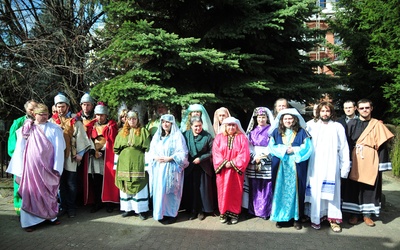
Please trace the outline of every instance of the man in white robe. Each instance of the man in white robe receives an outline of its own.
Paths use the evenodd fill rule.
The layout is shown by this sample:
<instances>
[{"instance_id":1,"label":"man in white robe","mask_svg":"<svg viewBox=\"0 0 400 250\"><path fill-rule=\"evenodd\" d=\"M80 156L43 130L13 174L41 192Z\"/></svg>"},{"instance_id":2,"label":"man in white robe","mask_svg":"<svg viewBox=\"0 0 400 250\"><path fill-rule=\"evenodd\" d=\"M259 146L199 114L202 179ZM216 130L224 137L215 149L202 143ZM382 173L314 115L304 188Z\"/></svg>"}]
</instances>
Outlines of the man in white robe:
<instances>
[{"instance_id":1,"label":"man in white robe","mask_svg":"<svg viewBox=\"0 0 400 250\"><path fill-rule=\"evenodd\" d=\"M314 149L309 161L307 179L307 183L305 201L305 213L311 220L311 224L314 229L320 229L321 221L327 219L330 223L331 229L335 232L341 232L340 222L342 222L340 177L347 178L350 169L349 152L345 131L341 124L333 121L335 116L333 104L327 102L322 102L317 107L315 119L311 120L307 123L307 129L312 138Z\"/></svg>"}]
</instances>

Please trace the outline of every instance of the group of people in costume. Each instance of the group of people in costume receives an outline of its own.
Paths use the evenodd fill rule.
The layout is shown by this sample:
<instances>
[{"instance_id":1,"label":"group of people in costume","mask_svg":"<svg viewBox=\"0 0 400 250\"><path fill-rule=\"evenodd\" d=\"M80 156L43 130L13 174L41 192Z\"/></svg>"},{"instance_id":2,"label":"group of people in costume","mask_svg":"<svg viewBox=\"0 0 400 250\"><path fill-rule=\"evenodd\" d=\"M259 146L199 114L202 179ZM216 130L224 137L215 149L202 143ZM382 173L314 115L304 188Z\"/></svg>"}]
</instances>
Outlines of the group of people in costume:
<instances>
[{"instance_id":1,"label":"group of people in costume","mask_svg":"<svg viewBox=\"0 0 400 250\"><path fill-rule=\"evenodd\" d=\"M243 208L251 215L276 222L276 227L292 226L299 230L304 222L310 220L313 229L320 229L323 221L328 221L333 232L341 232L342 210L352 214L350 223L357 224L360 213L367 225L374 226L371 215L379 215L382 179L381 172L391 169L386 144L393 136L383 124L371 117L372 102L365 99L358 102L360 116L341 123L336 122L335 111L330 102L322 102L317 105L313 120L306 122L296 109L290 107L284 98L277 100L272 111L266 107L258 107L254 109L246 131L242 127L240 121L231 115L228 109L221 107L215 111L213 122L202 104L192 104L185 109L180 124L164 104L160 104L151 120L144 126L139 112L121 105L117 121L110 119L107 106L100 101L97 105L87 92L81 99L82 112L71 114L69 98L59 93L54 99L55 111L50 119L46 105L30 101L26 103L27 115L15 121L10 131L9 152L12 157L8 170L15 178L15 206L21 217L21 226L28 231L33 231L36 225L45 221L59 225L58 217L66 215L71 218L76 216L77 197L82 196L83 205L92 204L91 213L96 212L104 207L111 213L118 203L123 217L136 215L144 221L152 210L152 218L164 224L176 223L179 210L186 210L190 220L204 220L206 216L219 216L220 223L237 224ZM41 190L33 198L30 190Z\"/></svg>"}]
</instances>

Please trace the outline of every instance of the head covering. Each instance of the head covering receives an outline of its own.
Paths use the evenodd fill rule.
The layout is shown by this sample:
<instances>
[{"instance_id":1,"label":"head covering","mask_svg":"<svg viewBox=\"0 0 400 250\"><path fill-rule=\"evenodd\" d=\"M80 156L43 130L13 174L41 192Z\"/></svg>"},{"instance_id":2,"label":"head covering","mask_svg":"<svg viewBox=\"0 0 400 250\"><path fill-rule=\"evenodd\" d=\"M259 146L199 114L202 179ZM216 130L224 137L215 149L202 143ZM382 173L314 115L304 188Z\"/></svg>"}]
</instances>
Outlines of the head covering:
<instances>
[{"instance_id":1,"label":"head covering","mask_svg":"<svg viewBox=\"0 0 400 250\"><path fill-rule=\"evenodd\" d=\"M235 123L236 124L241 133L245 134L245 132L242 127L240 121L234 117L229 117L225 119L224 119L222 123L222 124L226 125L224 124L228 124Z\"/></svg>"},{"instance_id":2,"label":"head covering","mask_svg":"<svg viewBox=\"0 0 400 250\"><path fill-rule=\"evenodd\" d=\"M59 103L66 103L69 107L70 105L70 100L62 93L58 93L54 98L54 104L57 105Z\"/></svg>"},{"instance_id":3,"label":"head covering","mask_svg":"<svg viewBox=\"0 0 400 250\"><path fill-rule=\"evenodd\" d=\"M275 121L272 113L271 110L265 107L258 107L253 110L253 113L246 131L246 134L252 131L254 127L254 126L258 126L255 123L254 117L256 117L260 115L264 115L268 117L268 121L271 125L271 127L273 126L274 122Z\"/></svg>"},{"instance_id":4,"label":"head covering","mask_svg":"<svg viewBox=\"0 0 400 250\"><path fill-rule=\"evenodd\" d=\"M95 102L93 98L91 97L89 93L86 93L81 97L80 104L85 103L90 103L95 104Z\"/></svg>"},{"instance_id":5,"label":"head covering","mask_svg":"<svg viewBox=\"0 0 400 250\"><path fill-rule=\"evenodd\" d=\"M226 108L224 107L220 107L222 108L217 109L214 113L213 125L215 133L218 133L220 125L219 123L218 114L221 112L223 112L227 114L227 117L230 117L231 116L229 110Z\"/></svg>"},{"instance_id":6,"label":"head covering","mask_svg":"<svg viewBox=\"0 0 400 250\"><path fill-rule=\"evenodd\" d=\"M181 131L183 132L187 130L187 123L190 123L189 116L191 112L196 111L200 111L201 113L201 118L203 122L203 129L209 133L210 133L213 138L215 137L215 133L212 125L211 120L206 110L203 105L199 104L191 104L193 105L189 105L182 119L181 126Z\"/></svg>"},{"instance_id":7,"label":"head covering","mask_svg":"<svg viewBox=\"0 0 400 250\"><path fill-rule=\"evenodd\" d=\"M163 121L167 121L171 123L171 129L170 134L171 136L178 132L179 133L181 133L177 125L176 124L175 118L173 115L169 114L165 114L161 116L157 131L155 133L153 138L161 138L162 130L162 123Z\"/></svg>"},{"instance_id":8,"label":"head covering","mask_svg":"<svg viewBox=\"0 0 400 250\"><path fill-rule=\"evenodd\" d=\"M98 102L94 110L94 114L96 115L99 114L103 114L108 115L108 109L106 105L102 102Z\"/></svg>"},{"instance_id":9,"label":"head covering","mask_svg":"<svg viewBox=\"0 0 400 250\"><path fill-rule=\"evenodd\" d=\"M132 110L127 113L127 118L138 118L136 119L140 118L138 116L138 112L136 111L132 111Z\"/></svg>"},{"instance_id":10,"label":"head covering","mask_svg":"<svg viewBox=\"0 0 400 250\"><path fill-rule=\"evenodd\" d=\"M280 111L275 119L274 123L271 127L271 131L272 131L278 127L281 116L288 114L292 115L297 116L298 120L299 118L299 123L300 127L305 128L306 128L306 123L304 119L301 115L297 110L298 109L292 108L288 108Z\"/></svg>"}]
</instances>

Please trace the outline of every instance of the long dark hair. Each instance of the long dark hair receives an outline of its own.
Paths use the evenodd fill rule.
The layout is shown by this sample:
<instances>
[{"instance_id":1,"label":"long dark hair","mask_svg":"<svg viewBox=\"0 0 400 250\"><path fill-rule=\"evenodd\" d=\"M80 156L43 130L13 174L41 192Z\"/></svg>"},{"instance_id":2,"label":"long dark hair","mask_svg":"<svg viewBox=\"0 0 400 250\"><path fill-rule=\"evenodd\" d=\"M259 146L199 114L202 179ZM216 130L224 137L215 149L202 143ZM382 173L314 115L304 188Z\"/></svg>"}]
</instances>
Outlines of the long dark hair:
<instances>
[{"instance_id":1,"label":"long dark hair","mask_svg":"<svg viewBox=\"0 0 400 250\"><path fill-rule=\"evenodd\" d=\"M282 135L285 134L286 128L284 125L283 120L283 119L285 115L289 115L293 117L294 118L292 126L289 128L296 132L298 132L300 128L300 125L298 117L296 115L288 114L282 114L279 121L279 125L278 129L280 134Z\"/></svg>"},{"instance_id":2,"label":"long dark hair","mask_svg":"<svg viewBox=\"0 0 400 250\"><path fill-rule=\"evenodd\" d=\"M323 101L325 102L321 102L317 107L316 112L316 118L315 116L314 121L318 121L320 118L320 112L323 107L328 107L330 109L331 115L330 119L334 121L336 120L336 113L333 105L329 102Z\"/></svg>"}]
</instances>

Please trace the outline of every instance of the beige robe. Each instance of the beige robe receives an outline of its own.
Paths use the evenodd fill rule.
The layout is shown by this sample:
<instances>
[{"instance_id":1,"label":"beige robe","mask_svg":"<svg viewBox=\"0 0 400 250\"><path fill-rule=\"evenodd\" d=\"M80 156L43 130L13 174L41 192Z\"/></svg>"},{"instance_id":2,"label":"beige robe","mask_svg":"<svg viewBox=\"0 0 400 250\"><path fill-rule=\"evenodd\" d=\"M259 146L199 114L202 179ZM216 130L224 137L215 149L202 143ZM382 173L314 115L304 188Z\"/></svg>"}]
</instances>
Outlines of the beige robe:
<instances>
[{"instance_id":1,"label":"beige robe","mask_svg":"<svg viewBox=\"0 0 400 250\"><path fill-rule=\"evenodd\" d=\"M367 184L373 186L376 180L379 168L379 161L378 150L381 145L394 136L387 128L384 124L377 120L372 118L369 123L366 129L362 133L358 139L354 148L352 152L352 166L349 178L355 181Z\"/></svg>"}]
</instances>

